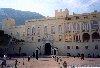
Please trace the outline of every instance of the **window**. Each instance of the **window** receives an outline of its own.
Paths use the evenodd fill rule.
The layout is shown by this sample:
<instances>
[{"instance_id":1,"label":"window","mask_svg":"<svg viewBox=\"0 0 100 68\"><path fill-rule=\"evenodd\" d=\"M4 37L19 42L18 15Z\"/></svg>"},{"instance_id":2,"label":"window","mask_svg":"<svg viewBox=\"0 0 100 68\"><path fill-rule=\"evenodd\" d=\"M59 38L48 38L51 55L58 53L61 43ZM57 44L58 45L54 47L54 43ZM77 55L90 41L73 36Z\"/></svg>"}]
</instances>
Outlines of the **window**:
<instances>
[{"instance_id":1,"label":"window","mask_svg":"<svg viewBox=\"0 0 100 68\"><path fill-rule=\"evenodd\" d=\"M28 28L27 31L27 37L30 33L30 28Z\"/></svg>"},{"instance_id":2,"label":"window","mask_svg":"<svg viewBox=\"0 0 100 68\"><path fill-rule=\"evenodd\" d=\"M68 42L68 35L65 35L65 42Z\"/></svg>"},{"instance_id":3,"label":"window","mask_svg":"<svg viewBox=\"0 0 100 68\"><path fill-rule=\"evenodd\" d=\"M76 20L79 19L78 15L77 17L76 15Z\"/></svg>"},{"instance_id":4,"label":"window","mask_svg":"<svg viewBox=\"0 0 100 68\"><path fill-rule=\"evenodd\" d=\"M34 41L34 37L32 37L32 41Z\"/></svg>"},{"instance_id":5,"label":"window","mask_svg":"<svg viewBox=\"0 0 100 68\"><path fill-rule=\"evenodd\" d=\"M87 33L83 33L82 38L84 43L85 41L88 42L89 42L90 38L90 35Z\"/></svg>"},{"instance_id":6,"label":"window","mask_svg":"<svg viewBox=\"0 0 100 68\"><path fill-rule=\"evenodd\" d=\"M17 34L16 32L17 38L20 34L17 32Z\"/></svg>"},{"instance_id":7,"label":"window","mask_svg":"<svg viewBox=\"0 0 100 68\"><path fill-rule=\"evenodd\" d=\"M37 31L39 32L36 34L40 35L40 28L39 26Z\"/></svg>"},{"instance_id":8,"label":"window","mask_svg":"<svg viewBox=\"0 0 100 68\"><path fill-rule=\"evenodd\" d=\"M32 29L32 35L35 35L36 32L34 26Z\"/></svg>"},{"instance_id":9,"label":"window","mask_svg":"<svg viewBox=\"0 0 100 68\"><path fill-rule=\"evenodd\" d=\"M91 29L95 30L93 29L99 29L99 23L96 21L92 20L91 23Z\"/></svg>"},{"instance_id":10,"label":"window","mask_svg":"<svg viewBox=\"0 0 100 68\"><path fill-rule=\"evenodd\" d=\"M69 26L69 31L72 31L72 23L70 23Z\"/></svg>"},{"instance_id":11,"label":"window","mask_svg":"<svg viewBox=\"0 0 100 68\"><path fill-rule=\"evenodd\" d=\"M12 36L12 33L11 34Z\"/></svg>"},{"instance_id":12,"label":"window","mask_svg":"<svg viewBox=\"0 0 100 68\"><path fill-rule=\"evenodd\" d=\"M94 18L96 18L96 15L93 15Z\"/></svg>"},{"instance_id":13,"label":"window","mask_svg":"<svg viewBox=\"0 0 100 68\"><path fill-rule=\"evenodd\" d=\"M44 29L44 34L47 34L47 26L45 26Z\"/></svg>"},{"instance_id":14,"label":"window","mask_svg":"<svg viewBox=\"0 0 100 68\"><path fill-rule=\"evenodd\" d=\"M76 28L76 23L73 23L73 29L75 32Z\"/></svg>"},{"instance_id":15,"label":"window","mask_svg":"<svg viewBox=\"0 0 100 68\"><path fill-rule=\"evenodd\" d=\"M88 49L88 46L85 46L85 49Z\"/></svg>"},{"instance_id":16,"label":"window","mask_svg":"<svg viewBox=\"0 0 100 68\"><path fill-rule=\"evenodd\" d=\"M96 45L95 48L96 49L98 50L98 45Z\"/></svg>"},{"instance_id":17,"label":"window","mask_svg":"<svg viewBox=\"0 0 100 68\"><path fill-rule=\"evenodd\" d=\"M40 42L40 39L38 39L38 42Z\"/></svg>"},{"instance_id":18,"label":"window","mask_svg":"<svg viewBox=\"0 0 100 68\"><path fill-rule=\"evenodd\" d=\"M71 20L71 18L68 18L68 20Z\"/></svg>"},{"instance_id":19,"label":"window","mask_svg":"<svg viewBox=\"0 0 100 68\"><path fill-rule=\"evenodd\" d=\"M55 27L53 26L51 26L51 34L55 34Z\"/></svg>"},{"instance_id":20,"label":"window","mask_svg":"<svg viewBox=\"0 0 100 68\"><path fill-rule=\"evenodd\" d=\"M58 32L61 33L62 33L62 26L60 24L58 27Z\"/></svg>"},{"instance_id":21,"label":"window","mask_svg":"<svg viewBox=\"0 0 100 68\"><path fill-rule=\"evenodd\" d=\"M76 49L79 49L78 45L77 47L76 45Z\"/></svg>"},{"instance_id":22,"label":"window","mask_svg":"<svg viewBox=\"0 0 100 68\"><path fill-rule=\"evenodd\" d=\"M41 40L39 35L38 38L38 42L42 41Z\"/></svg>"},{"instance_id":23,"label":"window","mask_svg":"<svg viewBox=\"0 0 100 68\"><path fill-rule=\"evenodd\" d=\"M70 17L66 17L65 20L71 20L71 18Z\"/></svg>"},{"instance_id":24,"label":"window","mask_svg":"<svg viewBox=\"0 0 100 68\"><path fill-rule=\"evenodd\" d=\"M96 18L96 14L92 14L93 18Z\"/></svg>"},{"instance_id":25,"label":"window","mask_svg":"<svg viewBox=\"0 0 100 68\"><path fill-rule=\"evenodd\" d=\"M100 39L100 34L98 32L94 32L92 35L92 39Z\"/></svg>"},{"instance_id":26,"label":"window","mask_svg":"<svg viewBox=\"0 0 100 68\"><path fill-rule=\"evenodd\" d=\"M72 41L72 36L71 35L67 36L69 37L69 41Z\"/></svg>"},{"instance_id":27,"label":"window","mask_svg":"<svg viewBox=\"0 0 100 68\"><path fill-rule=\"evenodd\" d=\"M80 40L80 35L79 34L75 34L74 36L73 34L74 40L75 42L79 42Z\"/></svg>"},{"instance_id":28,"label":"window","mask_svg":"<svg viewBox=\"0 0 100 68\"><path fill-rule=\"evenodd\" d=\"M84 19L88 19L88 16L84 16Z\"/></svg>"},{"instance_id":29,"label":"window","mask_svg":"<svg viewBox=\"0 0 100 68\"><path fill-rule=\"evenodd\" d=\"M89 32L90 28L90 24L88 23L87 29Z\"/></svg>"},{"instance_id":30,"label":"window","mask_svg":"<svg viewBox=\"0 0 100 68\"><path fill-rule=\"evenodd\" d=\"M68 28L69 24L68 23L64 23L64 32L67 33L69 29L69 26Z\"/></svg>"},{"instance_id":31,"label":"window","mask_svg":"<svg viewBox=\"0 0 100 68\"><path fill-rule=\"evenodd\" d=\"M59 41L63 40L62 39L62 35L59 35Z\"/></svg>"},{"instance_id":32,"label":"window","mask_svg":"<svg viewBox=\"0 0 100 68\"><path fill-rule=\"evenodd\" d=\"M80 30L80 25L81 24L77 23L77 30Z\"/></svg>"},{"instance_id":33,"label":"window","mask_svg":"<svg viewBox=\"0 0 100 68\"><path fill-rule=\"evenodd\" d=\"M67 46L67 49L70 49L70 46Z\"/></svg>"}]
</instances>

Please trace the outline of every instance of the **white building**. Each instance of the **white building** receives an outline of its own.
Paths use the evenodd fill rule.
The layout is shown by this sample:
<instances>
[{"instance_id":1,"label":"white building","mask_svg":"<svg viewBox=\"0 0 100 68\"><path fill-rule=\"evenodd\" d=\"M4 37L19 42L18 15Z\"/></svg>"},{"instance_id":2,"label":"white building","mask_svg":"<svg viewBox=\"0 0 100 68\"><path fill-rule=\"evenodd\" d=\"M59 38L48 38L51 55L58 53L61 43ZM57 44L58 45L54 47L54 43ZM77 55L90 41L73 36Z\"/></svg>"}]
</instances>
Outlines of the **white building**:
<instances>
[{"instance_id":1,"label":"white building","mask_svg":"<svg viewBox=\"0 0 100 68\"><path fill-rule=\"evenodd\" d=\"M23 53L27 53L28 55L32 55L33 51L34 53L37 48L41 54L44 55L44 54L47 55L53 54L60 55L67 55L76 56L83 53L86 56L90 56L91 54L92 58L94 56L100 55L100 22L100 12L96 12L96 11L89 13L77 14L69 15L69 13L68 9L65 9L63 12L61 8L60 11L56 10L55 13L55 17L49 17L42 19L35 19L29 20L25 22L25 25L17 26L13 26L8 28L8 33L16 38L25 40L26 41L22 44L20 46L22 50L20 51Z\"/></svg>"}]
</instances>

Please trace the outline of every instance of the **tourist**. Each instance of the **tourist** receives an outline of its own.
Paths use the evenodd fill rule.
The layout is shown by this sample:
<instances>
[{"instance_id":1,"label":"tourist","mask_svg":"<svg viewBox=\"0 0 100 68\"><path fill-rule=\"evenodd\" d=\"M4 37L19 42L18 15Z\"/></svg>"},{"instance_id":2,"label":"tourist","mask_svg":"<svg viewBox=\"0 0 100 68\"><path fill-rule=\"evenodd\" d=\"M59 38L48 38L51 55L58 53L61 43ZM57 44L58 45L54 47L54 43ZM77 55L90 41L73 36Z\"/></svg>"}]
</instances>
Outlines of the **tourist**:
<instances>
[{"instance_id":1,"label":"tourist","mask_svg":"<svg viewBox=\"0 0 100 68\"><path fill-rule=\"evenodd\" d=\"M62 58L60 56L60 62L62 62Z\"/></svg>"},{"instance_id":2,"label":"tourist","mask_svg":"<svg viewBox=\"0 0 100 68\"><path fill-rule=\"evenodd\" d=\"M75 68L74 64L71 68Z\"/></svg>"},{"instance_id":3,"label":"tourist","mask_svg":"<svg viewBox=\"0 0 100 68\"><path fill-rule=\"evenodd\" d=\"M28 61L30 61L30 56L28 56Z\"/></svg>"},{"instance_id":4,"label":"tourist","mask_svg":"<svg viewBox=\"0 0 100 68\"><path fill-rule=\"evenodd\" d=\"M81 60L84 60L84 54L82 52L81 56Z\"/></svg>"},{"instance_id":5,"label":"tourist","mask_svg":"<svg viewBox=\"0 0 100 68\"><path fill-rule=\"evenodd\" d=\"M3 68L3 66L6 66L6 60L4 58L1 64L1 67Z\"/></svg>"},{"instance_id":6,"label":"tourist","mask_svg":"<svg viewBox=\"0 0 100 68\"><path fill-rule=\"evenodd\" d=\"M38 50L36 50L36 58L38 61Z\"/></svg>"},{"instance_id":7,"label":"tourist","mask_svg":"<svg viewBox=\"0 0 100 68\"><path fill-rule=\"evenodd\" d=\"M24 56L23 58L23 66L24 64Z\"/></svg>"},{"instance_id":8,"label":"tourist","mask_svg":"<svg viewBox=\"0 0 100 68\"><path fill-rule=\"evenodd\" d=\"M2 61L1 66L1 68L5 67L4 66L4 61Z\"/></svg>"},{"instance_id":9,"label":"tourist","mask_svg":"<svg viewBox=\"0 0 100 68\"><path fill-rule=\"evenodd\" d=\"M2 68L3 68L3 62L2 60L1 67Z\"/></svg>"},{"instance_id":10,"label":"tourist","mask_svg":"<svg viewBox=\"0 0 100 68\"><path fill-rule=\"evenodd\" d=\"M65 60L63 63L63 67L66 68L67 68L67 64Z\"/></svg>"},{"instance_id":11,"label":"tourist","mask_svg":"<svg viewBox=\"0 0 100 68\"><path fill-rule=\"evenodd\" d=\"M57 59L57 63L59 59L59 58L58 56Z\"/></svg>"},{"instance_id":12,"label":"tourist","mask_svg":"<svg viewBox=\"0 0 100 68\"><path fill-rule=\"evenodd\" d=\"M54 58L56 62L56 55Z\"/></svg>"},{"instance_id":13,"label":"tourist","mask_svg":"<svg viewBox=\"0 0 100 68\"><path fill-rule=\"evenodd\" d=\"M35 57L35 53L33 52L32 56Z\"/></svg>"},{"instance_id":14,"label":"tourist","mask_svg":"<svg viewBox=\"0 0 100 68\"><path fill-rule=\"evenodd\" d=\"M17 64L18 62L16 58L15 63L15 68L17 68Z\"/></svg>"}]
</instances>

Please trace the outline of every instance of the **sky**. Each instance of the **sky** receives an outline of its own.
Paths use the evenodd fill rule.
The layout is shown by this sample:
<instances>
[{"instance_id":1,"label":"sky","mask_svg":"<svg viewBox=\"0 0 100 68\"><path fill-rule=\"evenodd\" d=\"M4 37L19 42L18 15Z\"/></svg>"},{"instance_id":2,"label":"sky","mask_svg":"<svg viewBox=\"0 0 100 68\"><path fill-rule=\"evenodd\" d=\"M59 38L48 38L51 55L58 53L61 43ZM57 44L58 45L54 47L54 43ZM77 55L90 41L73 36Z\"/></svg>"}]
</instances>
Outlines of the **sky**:
<instances>
[{"instance_id":1,"label":"sky","mask_svg":"<svg viewBox=\"0 0 100 68\"><path fill-rule=\"evenodd\" d=\"M0 0L0 8L12 8L18 10L27 11L36 12L41 14L45 16L52 16L50 17L54 16L54 15L55 10L59 9L57 10L63 9L63 10L67 8L69 10L70 14L74 12L75 13L80 13L93 12L95 10L100 11L100 0Z\"/></svg>"}]
</instances>

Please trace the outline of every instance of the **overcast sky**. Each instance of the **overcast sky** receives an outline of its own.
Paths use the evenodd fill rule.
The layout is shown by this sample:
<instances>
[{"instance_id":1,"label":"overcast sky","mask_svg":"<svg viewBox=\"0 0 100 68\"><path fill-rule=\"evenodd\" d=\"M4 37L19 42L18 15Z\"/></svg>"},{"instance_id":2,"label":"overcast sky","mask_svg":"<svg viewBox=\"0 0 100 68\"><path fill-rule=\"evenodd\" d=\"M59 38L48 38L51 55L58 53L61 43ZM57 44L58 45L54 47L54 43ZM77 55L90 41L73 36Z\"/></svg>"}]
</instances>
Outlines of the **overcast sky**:
<instances>
[{"instance_id":1,"label":"overcast sky","mask_svg":"<svg viewBox=\"0 0 100 68\"><path fill-rule=\"evenodd\" d=\"M100 11L100 0L0 0L0 8L11 8L24 11L30 11L39 13L45 16L54 16L54 11L57 9L63 9L63 10L67 8L68 8L68 9L72 14L72 12L79 13L87 12L91 12L95 10L96 10Z\"/></svg>"}]
</instances>

